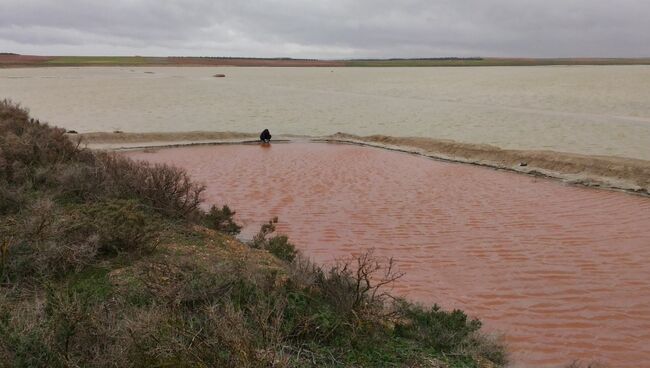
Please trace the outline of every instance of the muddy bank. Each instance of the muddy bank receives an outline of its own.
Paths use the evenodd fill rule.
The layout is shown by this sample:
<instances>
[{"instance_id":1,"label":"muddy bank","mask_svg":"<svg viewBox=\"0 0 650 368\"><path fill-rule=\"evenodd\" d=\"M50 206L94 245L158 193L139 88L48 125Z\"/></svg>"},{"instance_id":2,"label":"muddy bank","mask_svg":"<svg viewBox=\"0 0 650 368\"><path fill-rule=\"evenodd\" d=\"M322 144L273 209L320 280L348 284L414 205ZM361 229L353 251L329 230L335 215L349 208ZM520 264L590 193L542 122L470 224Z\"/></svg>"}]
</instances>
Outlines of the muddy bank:
<instances>
[{"instance_id":1,"label":"muddy bank","mask_svg":"<svg viewBox=\"0 0 650 368\"><path fill-rule=\"evenodd\" d=\"M328 141L356 143L409 152L417 153L436 158L509 170L522 173L545 176L584 186L609 188L646 195L650 194L650 161L637 159L605 156L591 156L551 151L519 150L501 149L495 146L463 143L447 140L439 140L428 138L406 137L395 137L376 135L364 137L341 133L324 138Z\"/></svg>"},{"instance_id":2,"label":"muddy bank","mask_svg":"<svg viewBox=\"0 0 650 368\"><path fill-rule=\"evenodd\" d=\"M133 149L151 147L169 147L208 144L243 143L257 139L257 134L252 133L232 132L212 132L194 131L192 132L156 132L144 133L122 132L100 132L73 134L68 133L68 137L76 142L79 141L84 144L93 149L112 150Z\"/></svg>"},{"instance_id":3,"label":"muddy bank","mask_svg":"<svg viewBox=\"0 0 650 368\"><path fill-rule=\"evenodd\" d=\"M91 144L108 144L131 143L169 142L186 141L220 140L256 138L256 134L251 133L229 132L213 132L193 131L191 132L161 132L143 133L121 132L100 132L77 134L68 134L72 138L77 136L83 139L83 141Z\"/></svg>"}]
</instances>

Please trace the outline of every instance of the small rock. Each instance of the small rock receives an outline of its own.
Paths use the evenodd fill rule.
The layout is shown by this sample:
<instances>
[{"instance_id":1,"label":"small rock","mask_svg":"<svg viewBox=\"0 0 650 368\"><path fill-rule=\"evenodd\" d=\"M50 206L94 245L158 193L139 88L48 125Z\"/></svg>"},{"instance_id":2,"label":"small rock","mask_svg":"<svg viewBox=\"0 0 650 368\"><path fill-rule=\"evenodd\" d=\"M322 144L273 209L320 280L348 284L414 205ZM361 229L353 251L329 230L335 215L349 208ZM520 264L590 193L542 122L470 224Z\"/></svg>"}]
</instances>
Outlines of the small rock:
<instances>
[{"instance_id":1,"label":"small rock","mask_svg":"<svg viewBox=\"0 0 650 368\"><path fill-rule=\"evenodd\" d=\"M526 162L521 162L519 165L519 166L524 167L528 166L528 163Z\"/></svg>"},{"instance_id":2,"label":"small rock","mask_svg":"<svg viewBox=\"0 0 650 368\"><path fill-rule=\"evenodd\" d=\"M223 78L227 76L224 74L216 74L212 77Z\"/></svg>"}]
</instances>

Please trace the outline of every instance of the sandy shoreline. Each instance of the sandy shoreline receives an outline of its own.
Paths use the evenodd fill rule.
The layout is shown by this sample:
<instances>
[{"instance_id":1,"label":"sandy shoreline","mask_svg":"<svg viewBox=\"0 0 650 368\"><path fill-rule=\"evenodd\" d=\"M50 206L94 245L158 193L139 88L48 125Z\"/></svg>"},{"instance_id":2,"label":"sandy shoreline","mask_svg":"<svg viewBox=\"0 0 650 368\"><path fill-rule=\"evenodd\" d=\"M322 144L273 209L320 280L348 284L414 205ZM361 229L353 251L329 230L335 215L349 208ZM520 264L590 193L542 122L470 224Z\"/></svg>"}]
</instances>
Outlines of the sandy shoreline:
<instances>
[{"instance_id":1,"label":"sandy shoreline","mask_svg":"<svg viewBox=\"0 0 650 368\"><path fill-rule=\"evenodd\" d=\"M495 146L463 143L453 141L411 137L395 137L376 135L363 137L349 134L339 133L330 136L316 137L284 135L275 140L277 142L306 141L359 144L415 154L446 161L484 166L528 175L541 176L576 185L614 190L646 196L650 196L650 161L637 159L606 156L592 156L550 151L501 149ZM71 139L81 139L83 143L94 149L119 150L211 144L238 144L255 142L257 134L251 133L229 132L137 133L101 133L70 134Z\"/></svg>"}]
</instances>

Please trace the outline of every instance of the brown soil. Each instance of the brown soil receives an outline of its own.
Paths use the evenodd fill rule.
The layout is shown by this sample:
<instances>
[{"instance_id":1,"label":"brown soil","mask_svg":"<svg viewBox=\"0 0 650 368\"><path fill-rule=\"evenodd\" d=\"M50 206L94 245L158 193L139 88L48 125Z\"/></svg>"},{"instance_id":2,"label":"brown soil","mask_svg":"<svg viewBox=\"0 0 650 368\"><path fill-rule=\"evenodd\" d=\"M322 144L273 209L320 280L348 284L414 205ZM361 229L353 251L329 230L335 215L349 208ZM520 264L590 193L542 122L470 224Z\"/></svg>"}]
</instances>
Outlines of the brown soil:
<instances>
[{"instance_id":1,"label":"brown soil","mask_svg":"<svg viewBox=\"0 0 650 368\"><path fill-rule=\"evenodd\" d=\"M48 61L49 60L53 59L53 57L43 56L21 55L9 54L0 54L0 66L37 65Z\"/></svg>"}]
</instances>

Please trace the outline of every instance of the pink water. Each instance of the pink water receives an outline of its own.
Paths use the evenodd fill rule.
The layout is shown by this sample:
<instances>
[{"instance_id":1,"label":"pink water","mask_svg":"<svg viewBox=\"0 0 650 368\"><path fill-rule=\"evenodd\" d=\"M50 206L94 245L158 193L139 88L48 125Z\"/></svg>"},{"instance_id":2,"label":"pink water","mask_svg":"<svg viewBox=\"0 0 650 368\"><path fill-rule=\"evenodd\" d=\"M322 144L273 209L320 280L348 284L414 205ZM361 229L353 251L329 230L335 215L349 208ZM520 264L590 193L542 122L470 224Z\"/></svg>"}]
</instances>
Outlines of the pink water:
<instances>
[{"instance_id":1,"label":"pink water","mask_svg":"<svg viewBox=\"0 0 650 368\"><path fill-rule=\"evenodd\" d=\"M196 180L207 184L206 203L229 204L245 227L242 236L249 239L261 223L276 215L280 218L279 231L288 234L303 252L321 263L374 248L377 255L395 257L406 276L397 284L397 292L417 301L440 304L447 308L460 308L483 320L488 331L504 333L516 367L560 367L576 359L602 362L614 367L642 367L650 364L650 199L625 194L569 186L553 181L465 165L445 163L411 155L350 145L295 143L266 146L234 145L163 149L154 153L130 152L130 157L185 167Z\"/></svg>"}]
</instances>

